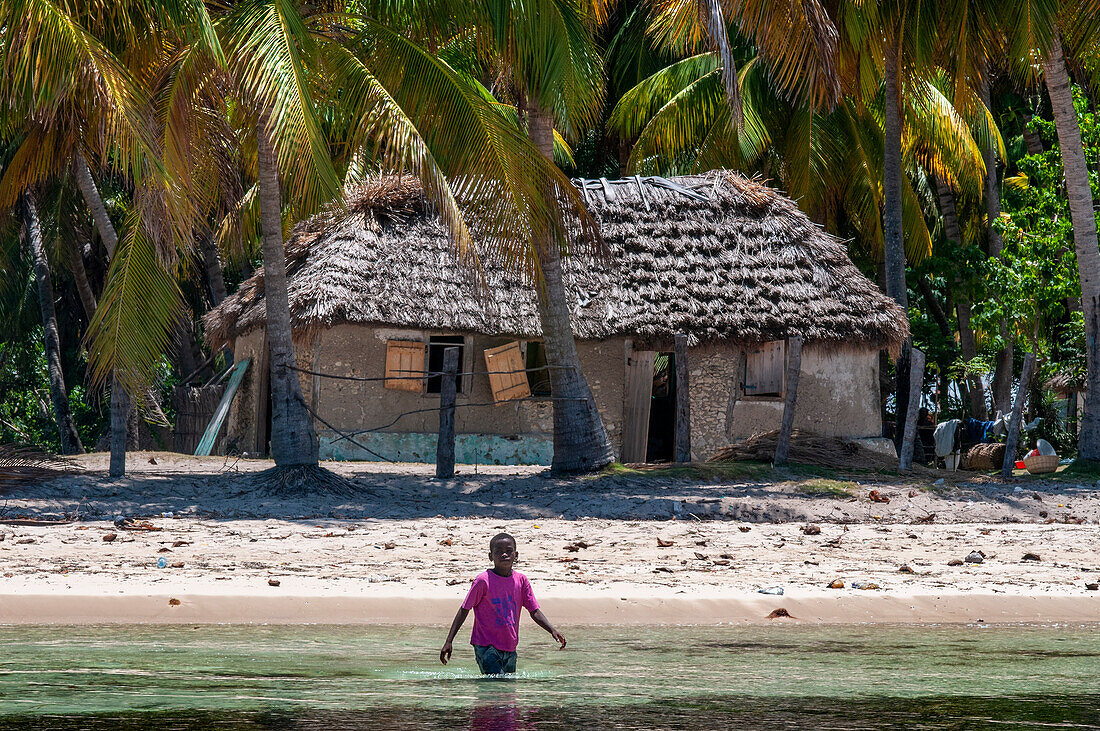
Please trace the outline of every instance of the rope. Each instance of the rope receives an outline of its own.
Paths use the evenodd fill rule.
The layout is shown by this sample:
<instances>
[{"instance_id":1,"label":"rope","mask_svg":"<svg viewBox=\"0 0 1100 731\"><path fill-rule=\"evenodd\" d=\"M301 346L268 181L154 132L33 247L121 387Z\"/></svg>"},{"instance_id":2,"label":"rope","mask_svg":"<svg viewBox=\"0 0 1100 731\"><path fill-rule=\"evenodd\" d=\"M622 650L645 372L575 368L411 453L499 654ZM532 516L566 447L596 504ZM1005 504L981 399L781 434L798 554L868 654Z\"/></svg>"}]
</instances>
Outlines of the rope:
<instances>
[{"instance_id":1,"label":"rope","mask_svg":"<svg viewBox=\"0 0 1100 731\"><path fill-rule=\"evenodd\" d=\"M332 443L336 443L345 439L354 445L383 461L394 463L395 461L380 454L352 438L352 435L336 428L313 411L299 394L298 400L311 416L332 431L341 435L341 438Z\"/></svg>"},{"instance_id":2,"label":"rope","mask_svg":"<svg viewBox=\"0 0 1100 731\"><path fill-rule=\"evenodd\" d=\"M442 371L426 371L396 370L395 373L413 373L417 375L405 376L394 376L372 377L330 374L301 368L291 365L286 365L282 367L301 373L318 377L361 382L378 382L398 380L421 380L433 377L447 375ZM533 368L504 371L464 371L455 373L455 377L482 375L510 375L520 373L538 372L552 369L567 370L573 370L573 366L555 366L547 365Z\"/></svg>"}]
</instances>

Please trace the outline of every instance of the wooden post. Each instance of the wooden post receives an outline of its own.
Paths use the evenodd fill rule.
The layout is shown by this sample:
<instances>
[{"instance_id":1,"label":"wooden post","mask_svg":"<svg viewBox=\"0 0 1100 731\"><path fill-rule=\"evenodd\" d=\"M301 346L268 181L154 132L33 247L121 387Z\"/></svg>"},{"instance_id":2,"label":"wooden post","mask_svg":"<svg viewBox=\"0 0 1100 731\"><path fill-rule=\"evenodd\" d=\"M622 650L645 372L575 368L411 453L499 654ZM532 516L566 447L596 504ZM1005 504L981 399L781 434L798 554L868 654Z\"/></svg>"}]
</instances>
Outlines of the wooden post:
<instances>
[{"instance_id":1,"label":"wooden post","mask_svg":"<svg viewBox=\"0 0 1100 731\"><path fill-rule=\"evenodd\" d=\"M443 371L441 380L439 426L436 460L436 478L450 478L454 476L455 456L455 423L456 379L459 351L458 347L449 347L444 350Z\"/></svg>"},{"instance_id":2,"label":"wooden post","mask_svg":"<svg viewBox=\"0 0 1100 731\"><path fill-rule=\"evenodd\" d=\"M684 463L691 461L690 426L689 375L687 349L687 335L677 334L674 340L674 346L676 401L675 434L675 462Z\"/></svg>"},{"instance_id":3,"label":"wooden post","mask_svg":"<svg viewBox=\"0 0 1100 731\"><path fill-rule=\"evenodd\" d=\"M799 334L788 339L787 366L785 388L784 409L774 457L774 465L781 465L786 463L788 459L790 438L793 430L793 422L796 404L801 362L802 338Z\"/></svg>"},{"instance_id":4,"label":"wooden post","mask_svg":"<svg viewBox=\"0 0 1100 731\"><path fill-rule=\"evenodd\" d=\"M899 457L899 472L908 471L912 466L914 446L917 430L917 417L919 413L925 363L925 354L918 349L912 347L910 358L909 396Z\"/></svg>"},{"instance_id":5,"label":"wooden post","mask_svg":"<svg viewBox=\"0 0 1100 731\"><path fill-rule=\"evenodd\" d=\"M1008 430L1005 454L1001 472L1002 478L1006 480L1012 476L1012 472L1015 462L1015 451L1021 426L1023 407L1035 366L1035 357L1033 353L1026 353L1024 360L1020 381L1013 405Z\"/></svg>"}]
</instances>

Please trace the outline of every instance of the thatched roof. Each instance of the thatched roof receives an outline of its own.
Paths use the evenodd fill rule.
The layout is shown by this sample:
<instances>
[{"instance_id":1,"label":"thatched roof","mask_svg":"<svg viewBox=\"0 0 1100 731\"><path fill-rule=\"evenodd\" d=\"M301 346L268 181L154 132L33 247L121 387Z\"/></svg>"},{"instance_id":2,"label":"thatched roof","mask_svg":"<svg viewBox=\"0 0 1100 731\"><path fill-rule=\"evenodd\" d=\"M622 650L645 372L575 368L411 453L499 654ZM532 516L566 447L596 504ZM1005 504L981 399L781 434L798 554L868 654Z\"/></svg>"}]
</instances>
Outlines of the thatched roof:
<instances>
[{"instance_id":1,"label":"thatched roof","mask_svg":"<svg viewBox=\"0 0 1100 731\"><path fill-rule=\"evenodd\" d=\"M593 340L630 335L658 343L684 332L695 342L715 341L760 342L801 334L806 341L895 349L908 334L905 314L853 266L842 243L813 224L790 199L763 184L731 173L720 172L673 179L636 179L612 182L589 181L581 186L589 208L597 220L609 252L607 259L570 258L566 272L577 338ZM320 214L296 227L287 244L290 307L295 330L354 323L527 337L540 335L533 285L499 266L485 265L487 290L456 261L453 245L414 182L389 177L352 191L345 208ZM264 325L263 275L260 271L204 318L208 340L216 346Z\"/></svg>"}]
</instances>

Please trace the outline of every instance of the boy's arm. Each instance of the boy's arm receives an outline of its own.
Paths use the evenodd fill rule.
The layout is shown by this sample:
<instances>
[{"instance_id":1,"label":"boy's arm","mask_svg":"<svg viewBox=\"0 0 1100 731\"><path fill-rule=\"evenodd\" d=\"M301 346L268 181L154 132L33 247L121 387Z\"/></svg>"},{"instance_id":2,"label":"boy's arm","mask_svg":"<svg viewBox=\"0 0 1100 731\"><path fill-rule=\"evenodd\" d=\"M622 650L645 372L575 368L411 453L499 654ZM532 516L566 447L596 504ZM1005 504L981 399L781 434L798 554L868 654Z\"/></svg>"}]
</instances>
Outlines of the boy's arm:
<instances>
[{"instance_id":1,"label":"boy's arm","mask_svg":"<svg viewBox=\"0 0 1100 731\"><path fill-rule=\"evenodd\" d=\"M470 610L460 607L453 621L449 632L445 642L440 651L440 659L442 664L446 665L452 653L452 642L468 615Z\"/></svg>"},{"instance_id":2,"label":"boy's arm","mask_svg":"<svg viewBox=\"0 0 1100 731\"><path fill-rule=\"evenodd\" d=\"M564 649L566 645L566 640L563 635L554 628L544 614L540 608L530 612L532 618L539 626L545 630L552 636L554 640L560 643L560 649Z\"/></svg>"}]
</instances>

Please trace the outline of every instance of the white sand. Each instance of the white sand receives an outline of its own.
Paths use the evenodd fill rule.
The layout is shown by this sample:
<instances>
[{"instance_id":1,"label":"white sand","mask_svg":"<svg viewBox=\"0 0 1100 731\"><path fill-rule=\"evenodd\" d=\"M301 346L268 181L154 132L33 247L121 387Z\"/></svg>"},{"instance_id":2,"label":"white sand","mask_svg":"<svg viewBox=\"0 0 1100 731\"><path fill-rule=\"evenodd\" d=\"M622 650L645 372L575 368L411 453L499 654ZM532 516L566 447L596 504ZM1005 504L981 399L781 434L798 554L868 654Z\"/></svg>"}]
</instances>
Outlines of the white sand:
<instances>
[{"instance_id":1,"label":"white sand","mask_svg":"<svg viewBox=\"0 0 1100 731\"><path fill-rule=\"evenodd\" d=\"M339 623L395 622L446 626L472 578L487 566L487 539L502 530L519 540L521 562L549 616L559 624L616 623L703 623L760 621L779 606L802 622L1100 622L1100 592L1087 591L1084 584L1100 581L1100 527L1094 525L1002 524L963 523L947 525L820 524L820 535L804 535L801 524L750 524L733 521L664 520L658 521L463 518L256 520L153 518L160 532L119 531L107 520L48 527L0 526L0 623L203 622ZM982 564L946 565L976 550L987 556ZM783 586L784 596L759 595L758 588ZM880 589L851 589L852 581L877 583ZM844 590L825 587L837 577L846 583ZM579 540L591 545L574 552L565 549ZM1025 552L1038 553L1040 561L1022 561ZM658 548L657 537L674 542L672 547ZM914 573L898 572L904 562ZM157 569L159 557L170 565Z\"/></svg>"}]
</instances>

